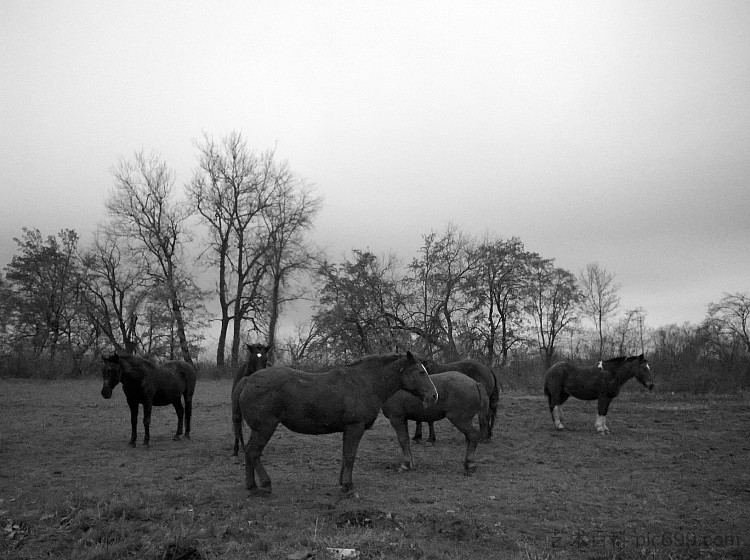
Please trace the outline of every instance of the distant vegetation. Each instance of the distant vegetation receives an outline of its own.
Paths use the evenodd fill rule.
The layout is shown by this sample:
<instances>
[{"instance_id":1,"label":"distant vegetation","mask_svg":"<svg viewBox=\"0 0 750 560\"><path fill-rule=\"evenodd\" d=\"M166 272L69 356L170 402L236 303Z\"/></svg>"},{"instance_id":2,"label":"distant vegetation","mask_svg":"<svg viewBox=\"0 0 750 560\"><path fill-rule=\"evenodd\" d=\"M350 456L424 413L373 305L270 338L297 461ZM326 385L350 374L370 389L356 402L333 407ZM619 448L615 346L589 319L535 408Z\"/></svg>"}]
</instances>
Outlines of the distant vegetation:
<instances>
[{"instance_id":1,"label":"distant vegetation","mask_svg":"<svg viewBox=\"0 0 750 560\"><path fill-rule=\"evenodd\" d=\"M553 260L527 250L519 238L504 239L490 234L479 240L449 225L441 232L424 233L418 253L405 260L394 254L381 256L359 249L335 263L313 245L310 231L323 201L272 152L251 152L239 133L229 133L218 143L207 136L197 146L199 163L192 178L181 191L175 189L173 173L157 154L138 153L112 167L114 188L106 204L109 219L98 228L89 247L80 247L78 233L72 228L45 237L38 229L24 228L16 242L18 250L0 277L0 376L52 378L82 376L98 370L98 356L115 350L161 358L201 359L204 374L223 376L242 360L243 341L270 343L273 359L312 369L348 361L361 355L409 349L446 362L466 356L494 366L510 386L538 388L541 371L560 358L588 363L606 357L647 353L662 391L735 391L750 384L750 299L745 293L726 294L716 303L708 304L704 322L649 328L644 308L621 309L615 276L594 262L576 273L557 267ZM279 323L290 301L312 301L309 318L296 325L294 334L279 337ZM208 356L201 345L208 325L218 323L220 336L214 356ZM214 288L208 292L198 286L207 273ZM212 316L207 310L209 303L220 310Z\"/></svg>"}]
</instances>

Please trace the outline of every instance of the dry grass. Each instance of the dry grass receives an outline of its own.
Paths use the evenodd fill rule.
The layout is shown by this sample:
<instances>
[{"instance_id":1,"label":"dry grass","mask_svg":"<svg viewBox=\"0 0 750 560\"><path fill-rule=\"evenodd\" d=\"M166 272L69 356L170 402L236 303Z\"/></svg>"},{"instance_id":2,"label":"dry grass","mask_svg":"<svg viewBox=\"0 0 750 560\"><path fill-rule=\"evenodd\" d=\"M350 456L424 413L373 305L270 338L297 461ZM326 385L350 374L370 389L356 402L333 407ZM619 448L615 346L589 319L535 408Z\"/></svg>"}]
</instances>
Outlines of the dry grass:
<instances>
[{"instance_id":1,"label":"dry grass","mask_svg":"<svg viewBox=\"0 0 750 560\"><path fill-rule=\"evenodd\" d=\"M622 395L612 405L609 422L613 435L600 438L593 430L595 405L576 401L566 404L567 432L554 432L545 403L537 396L502 394L494 441L479 447L480 469L471 478L462 475L463 438L449 423L439 423L436 447L413 446L417 470L398 474L399 450L392 429L381 416L362 442L353 476L358 496L341 499L337 489L341 436L301 436L280 428L266 449L265 461L275 487L270 498L251 498L245 493L243 463L230 456L232 441L228 395L231 382L200 380L196 394L192 441L171 441L176 421L171 407L154 410L151 447L128 448L129 414L120 389L109 402L100 398L98 381L1 381L0 393L0 556L7 559L44 557L93 559L144 558L180 559L247 558L327 557L327 547L356 548L362 558L506 558L530 560L550 558L740 558L750 539L746 527L750 511L750 401L747 396L692 398L635 393Z\"/></svg>"}]
</instances>

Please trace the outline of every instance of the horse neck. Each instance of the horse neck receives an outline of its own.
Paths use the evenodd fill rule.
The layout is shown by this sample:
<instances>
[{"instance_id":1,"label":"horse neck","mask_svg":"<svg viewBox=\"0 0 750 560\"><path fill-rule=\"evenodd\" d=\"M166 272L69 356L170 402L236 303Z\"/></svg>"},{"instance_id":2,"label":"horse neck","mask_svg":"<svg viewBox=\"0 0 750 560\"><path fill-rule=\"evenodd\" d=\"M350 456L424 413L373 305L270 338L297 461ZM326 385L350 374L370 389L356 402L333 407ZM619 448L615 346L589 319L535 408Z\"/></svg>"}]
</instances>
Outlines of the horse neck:
<instances>
[{"instance_id":1,"label":"horse neck","mask_svg":"<svg viewBox=\"0 0 750 560\"><path fill-rule=\"evenodd\" d=\"M142 382L145 374L144 368L139 364L132 361L126 361L125 366L121 368L121 383L124 385L138 384Z\"/></svg>"},{"instance_id":2,"label":"horse neck","mask_svg":"<svg viewBox=\"0 0 750 560\"><path fill-rule=\"evenodd\" d=\"M632 366L632 362L626 362L615 372L615 379L618 386L622 386L630 379L635 375L635 370Z\"/></svg>"},{"instance_id":3,"label":"horse neck","mask_svg":"<svg viewBox=\"0 0 750 560\"><path fill-rule=\"evenodd\" d=\"M398 367L400 363L399 360L395 360L388 364L379 366L372 366L379 371L374 374L367 375L364 371L357 369L352 373L356 375L362 372L363 378L368 380L371 389L383 403L400 389L400 376Z\"/></svg>"}]
</instances>

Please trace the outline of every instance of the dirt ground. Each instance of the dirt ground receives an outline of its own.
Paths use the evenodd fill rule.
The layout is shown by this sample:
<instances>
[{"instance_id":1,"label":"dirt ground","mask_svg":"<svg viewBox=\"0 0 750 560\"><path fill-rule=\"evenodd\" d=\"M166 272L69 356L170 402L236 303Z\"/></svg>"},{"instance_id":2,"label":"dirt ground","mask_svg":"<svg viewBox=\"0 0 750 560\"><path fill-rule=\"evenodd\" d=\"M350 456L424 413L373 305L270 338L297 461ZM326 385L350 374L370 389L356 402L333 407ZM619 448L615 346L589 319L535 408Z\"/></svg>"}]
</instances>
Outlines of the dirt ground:
<instances>
[{"instance_id":1,"label":"dirt ground","mask_svg":"<svg viewBox=\"0 0 750 560\"><path fill-rule=\"evenodd\" d=\"M250 558L334 558L338 549L354 549L359 558L750 558L750 395L694 397L635 392L623 394L612 403L608 420L612 435L602 437L594 432L595 404L570 400L565 407L566 432L555 432L542 395L502 393L494 438L478 449L479 468L472 477L462 474L463 436L446 421L437 424L437 445L412 445L417 469L399 474L400 452L394 432L382 415L362 440L354 470L355 495L341 499L337 486L342 436L300 436L280 427L267 447L263 460L273 480L273 494L268 498L249 497L244 486L244 460L231 457L230 381L199 380L195 396L192 440L172 441L176 420L172 407L154 409L150 448L129 446L129 413L120 387L108 402L99 395L100 380L52 382L0 380L0 556L4 558L159 558L163 559Z\"/></svg>"}]
</instances>

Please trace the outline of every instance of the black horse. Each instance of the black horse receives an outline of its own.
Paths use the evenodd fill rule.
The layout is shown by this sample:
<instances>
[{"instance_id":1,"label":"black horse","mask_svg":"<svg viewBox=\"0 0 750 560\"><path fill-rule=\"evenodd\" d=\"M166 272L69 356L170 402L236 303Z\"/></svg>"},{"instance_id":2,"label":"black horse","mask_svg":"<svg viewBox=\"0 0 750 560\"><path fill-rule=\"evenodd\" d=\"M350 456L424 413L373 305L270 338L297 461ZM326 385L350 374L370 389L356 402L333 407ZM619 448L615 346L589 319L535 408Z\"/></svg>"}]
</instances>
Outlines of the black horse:
<instances>
[{"instance_id":1,"label":"black horse","mask_svg":"<svg viewBox=\"0 0 750 560\"><path fill-rule=\"evenodd\" d=\"M266 368L268 364L268 354L270 350L270 346L259 344L246 344L248 352L248 360L235 372L235 376L233 381L232 392L241 378L251 375L261 369ZM243 450L245 445L241 425L239 433L235 435L233 451L233 456L237 456L241 443Z\"/></svg>"},{"instance_id":2,"label":"black horse","mask_svg":"<svg viewBox=\"0 0 750 560\"><path fill-rule=\"evenodd\" d=\"M643 354L637 356L613 358L600 363L596 366L577 366L564 362L556 363L546 371L544 385L544 392L547 397L550 411L555 427L559 430L563 430L561 407L570 395L583 400L598 400L598 413L595 425L597 432L604 434L609 433L606 417L610 403L618 394L623 384L633 376L647 389L652 390L654 386L649 365Z\"/></svg>"},{"instance_id":3,"label":"black horse","mask_svg":"<svg viewBox=\"0 0 750 560\"><path fill-rule=\"evenodd\" d=\"M467 359L449 363L439 363L431 359L420 359L430 375L451 371L461 372L483 386L489 397L489 427L487 432L484 436L486 440L491 438L497 412L499 397L499 385L494 371L488 366L476 361ZM412 439L416 442L422 442L422 421L417 421L414 435ZM435 444L436 439L433 421L428 423L429 433L427 443Z\"/></svg>"},{"instance_id":4,"label":"black horse","mask_svg":"<svg viewBox=\"0 0 750 560\"><path fill-rule=\"evenodd\" d=\"M149 445L150 435L149 431L152 406L173 405L178 417L177 431L173 439L178 440L183 433L183 414L185 423L184 436L190 438L192 407L192 400L197 378L197 372L194 366L186 362L177 360L157 365L147 359L114 353L111 357L103 357L103 385L100 393L105 399L109 399L118 383L122 383L124 392L131 412L131 434L130 445L135 447L137 436L137 421L139 404L143 404L144 445Z\"/></svg>"}]
</instances>

